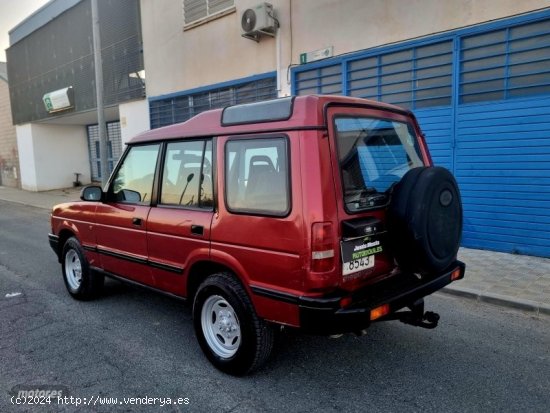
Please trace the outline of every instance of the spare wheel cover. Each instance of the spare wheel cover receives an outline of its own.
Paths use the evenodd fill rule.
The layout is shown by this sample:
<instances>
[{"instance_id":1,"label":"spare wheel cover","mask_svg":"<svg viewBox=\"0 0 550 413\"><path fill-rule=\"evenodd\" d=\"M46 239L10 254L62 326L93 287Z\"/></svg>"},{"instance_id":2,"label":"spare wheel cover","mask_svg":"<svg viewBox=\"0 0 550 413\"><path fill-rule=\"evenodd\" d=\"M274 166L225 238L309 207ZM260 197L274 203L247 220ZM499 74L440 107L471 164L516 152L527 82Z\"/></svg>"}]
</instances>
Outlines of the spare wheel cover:
<instances>
[{"instance_id":1,"label":"spare wheel cover","mask_svg":"<svg viewBox=\"0 0 550 413\"><path fill-rule=\"evenodd\" d=\"M396 258L403 269L424 273L429 272L439 272L445 269L454 261L459 247L462 230L462 208L459 190L455 180L451 173L444 168L438 167L423 167L413 169L407 173L396 187L393 196L388 216L390 230L396 231L390 237L401 240L393 243Z\"/></svg>"}]
</instances>

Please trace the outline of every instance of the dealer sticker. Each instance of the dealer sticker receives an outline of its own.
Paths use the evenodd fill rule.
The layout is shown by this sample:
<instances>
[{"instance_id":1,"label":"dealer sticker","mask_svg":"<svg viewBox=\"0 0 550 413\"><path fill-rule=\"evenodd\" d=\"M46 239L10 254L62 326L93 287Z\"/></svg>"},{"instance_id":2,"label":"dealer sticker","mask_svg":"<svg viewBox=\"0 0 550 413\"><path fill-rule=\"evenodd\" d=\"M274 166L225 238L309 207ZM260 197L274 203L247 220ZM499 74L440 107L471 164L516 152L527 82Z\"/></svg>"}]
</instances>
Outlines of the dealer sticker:
<instances>
[{"instance_id":1,"label":"dealer sticker","mask_svg":"<svg viewBox=\"0 0 550 413\"><path fill-rule=\"evenodd\" d=\"M383 249L379 240L372 239L372 237L365 237L341 242L342 270L343 275L347 275L361 271L375 266L375 254L382 252Z\"/></svg>"}]
</instances>

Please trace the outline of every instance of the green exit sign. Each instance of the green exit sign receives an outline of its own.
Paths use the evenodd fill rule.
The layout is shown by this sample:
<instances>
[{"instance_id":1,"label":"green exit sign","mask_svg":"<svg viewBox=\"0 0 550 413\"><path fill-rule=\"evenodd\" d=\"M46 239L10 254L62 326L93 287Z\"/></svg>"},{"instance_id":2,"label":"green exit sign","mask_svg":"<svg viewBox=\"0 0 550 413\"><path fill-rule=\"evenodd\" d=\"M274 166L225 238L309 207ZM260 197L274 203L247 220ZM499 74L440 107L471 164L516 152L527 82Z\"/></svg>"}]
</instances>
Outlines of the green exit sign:
<instances>
[{"instance_id":1,"label":"green exit sign","mask_svg":"<svg viewBox=\"0 0 550 413\"><path fill-rule=\"evenodd\" d=\"M50 96L46 95L47 96L44 96L43 100L47 111L50 112L54 110L54 109Z\"/></svg>"}]
</instances>

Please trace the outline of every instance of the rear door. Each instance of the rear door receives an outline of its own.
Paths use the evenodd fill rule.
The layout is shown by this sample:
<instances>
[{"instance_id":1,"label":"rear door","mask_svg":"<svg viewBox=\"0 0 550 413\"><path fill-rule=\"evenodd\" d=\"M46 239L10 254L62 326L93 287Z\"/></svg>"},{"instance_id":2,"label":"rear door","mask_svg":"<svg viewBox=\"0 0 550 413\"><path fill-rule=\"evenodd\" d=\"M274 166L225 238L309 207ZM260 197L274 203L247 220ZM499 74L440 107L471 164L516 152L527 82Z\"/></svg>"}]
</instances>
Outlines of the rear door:
<instances>
[{"instance_id":1,"label":"rear door","mask_svg":"<svg viewBox=\"0 0 550 413\"><path fill-rule=\"evenodd\" d=\"M195 262L209 259L210 239L210 229L213 213L214 202L213 189L213 178L212 139L174 141L167 143L161 173L160 195L156 206L152 208L149 214L147 228L147 241L150 264L156 287L164 291L181 296L186 296L184 276Z\"/></svg>"},{"instance_id":2,"label":"rear door","mask_svg":"<svg viewBox=\"0 0 550 413\"><path fill-rule=\"evenodd\" d=\"M300 291L303 282L302 267L305 242L301 212L301 190L300 173L289 173L300 170L299 145L297 137L292 132L288 134L262 134L219 138L217 151L220 162L218 170L218 210L213 220L212 229L212 254L216 260L234 269L254 287L285 292ZM269 318L273 316L266 314L262 315Z\"/></svg>"},{"instance_id":3,"label":"rear door","mask_svg":"<svg viewBox=\"0 0 550 413\"><path fill-rule=\"evenodd\" d=\"M146 233L147 229L147 219L150 211L155 171L160 149L160 144L150 144L130 147L111 180L107 194L107 201L98 205L96 212L97 221L95 230L97 237L97 249L100 255L102 268L111 273L147 285L153 286L153 280L151 272L148 266Z\"/></svg>"},{"instance_id":4,"label":"rear door","mask_svg":"<svg viewBox=\"0 0 550 413\"><path fill-rule=\"evenodd\" d=\"M429 163L417 137L419 132L409 116L400 113L382 110L355 108L333 107L328 109L328 118L333 172L335 177L339 224L341 265L343 282L352 284L389 274L394 268L393 259L387 248L385 224L385 210L389 202L393 185L399 181L408 170Z\"/></svg>"}]
</instances>

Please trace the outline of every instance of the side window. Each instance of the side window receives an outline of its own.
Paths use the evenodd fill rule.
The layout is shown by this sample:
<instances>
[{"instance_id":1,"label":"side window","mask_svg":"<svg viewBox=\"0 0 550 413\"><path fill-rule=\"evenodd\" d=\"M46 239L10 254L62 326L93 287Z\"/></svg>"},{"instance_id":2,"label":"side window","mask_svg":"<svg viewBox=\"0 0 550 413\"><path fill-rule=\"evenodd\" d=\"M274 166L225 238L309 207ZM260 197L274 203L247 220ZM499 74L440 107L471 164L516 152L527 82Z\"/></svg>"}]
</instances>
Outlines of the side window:
<instances>
[{"instance_id":1,"label":"side window","mask_svg":"<svg viewBox=\"0 0 550 413\"><path fill-rule=\"evenodd\" d=\"M169 143L167 147L162 180L161 196L160 200L161 204L170 205L179 205L198 208L211 208L213 204L212 161L212 141L186 141Z\"/></svg>"},{"instance_id":2,"label":"side window","mask_svg":"<svg viewBox=\"0 0 550 413\"><path fill-rule=\"evenodd\" d=\"M225 152L225 176L226 182L225 186L227 207L232 212L256 213L265 215L284 216L290 211L290 203L288 153L288 143L286 138L263 138L261 139L243 139L227 141Z\"/></svg>"},{"instance_id":3,"label":"side window","mask_svg":"<svg viewBox=\"0 0 550 413\"><path fill-rule=\"evenodd\" d=\"M111 190L115 197L116 201L131 203L145 204L150 204L155 171L159 149L159 144L151 145L135 146L131 147L112 181Z\"/></svg>"}]
</instances>

